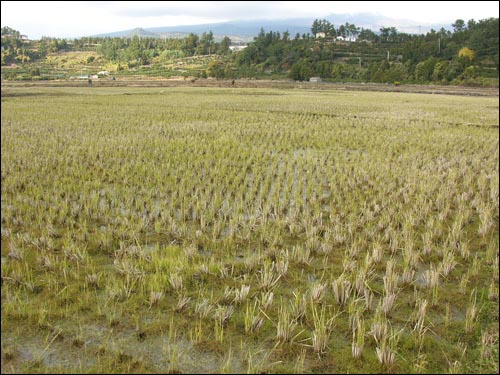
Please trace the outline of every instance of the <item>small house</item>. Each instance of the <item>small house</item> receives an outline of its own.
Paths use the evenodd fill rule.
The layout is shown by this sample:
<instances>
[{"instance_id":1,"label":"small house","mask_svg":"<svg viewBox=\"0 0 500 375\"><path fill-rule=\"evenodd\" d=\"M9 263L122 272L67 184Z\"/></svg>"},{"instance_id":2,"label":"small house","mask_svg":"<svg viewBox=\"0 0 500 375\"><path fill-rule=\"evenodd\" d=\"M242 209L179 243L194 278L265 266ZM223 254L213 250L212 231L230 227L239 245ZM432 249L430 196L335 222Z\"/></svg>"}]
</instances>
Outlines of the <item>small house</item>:
<instances>
[{"instance_id":1,"label":"small house","mask_svg":"<svg viewBox=\"0 0 500 375\"><path fill-rule=\"evenodd\" d=\"M247 47L247 45L236 45L232 46L229 46L229 49L234 52L237 51L241 51Z\"/></svg>"},{"instance_id":2,"label":"small house","mask_svg":"<svg viewBox=\"0 0 500 375\"><path fill-rule=\"evenodd\" d=\"M324 32L319 32L315 34L315 37L318 38L324 38L326 37L326 33Z\"/></svg>"},{"instance_id":3,"label":"small house","mask_svg":"<svg viewBox=\"0 0 500 375\"><path fill-rule=\"evenodd\" d=\"M357 36L355 35L348 35L346 36L337 36L336 39L337 41L341 41L356 42L357 40Z\"/></svg>"},{"instance_id":4,"label":"small house","mask_svg":"<svg viewBox=\"0 0 500 375\"><path fill-rule=\"evenodd\" d=\"M322 81L323 80L319 77L311 77L309 81L309 82L314 83L321 83Z\"/></svg>"}]
</instances>

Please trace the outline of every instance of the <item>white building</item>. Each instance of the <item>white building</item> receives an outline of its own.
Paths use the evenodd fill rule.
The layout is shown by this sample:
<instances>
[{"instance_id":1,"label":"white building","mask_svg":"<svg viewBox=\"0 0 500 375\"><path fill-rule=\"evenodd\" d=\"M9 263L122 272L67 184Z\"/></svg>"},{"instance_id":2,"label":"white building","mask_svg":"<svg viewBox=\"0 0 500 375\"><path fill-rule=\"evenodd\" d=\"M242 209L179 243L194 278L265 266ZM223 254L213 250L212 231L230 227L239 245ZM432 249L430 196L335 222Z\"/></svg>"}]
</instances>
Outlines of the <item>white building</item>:
<instances>
[{"instance_id":1,"label":"white building","mask_svg":"<svg viewBox=\"0 0 500 375\"><path fill-rule=\"evenodd\" d=\"M240 45L236 46L229 46L229 49L234 52L235 51L241 51L247 47L247 45Z\"/></svg>"},{"instance_id":2,"label":"white building","mask_svg":"<svg viewBox=\"0 0 500 375\"><path fill-rule=\"evenodd\" d=\"M338 41L343 41L356 42L357 40L357 36L355 35L348 35L346 36L337 36L336 39Z\"/></svg>"}]
</instances>

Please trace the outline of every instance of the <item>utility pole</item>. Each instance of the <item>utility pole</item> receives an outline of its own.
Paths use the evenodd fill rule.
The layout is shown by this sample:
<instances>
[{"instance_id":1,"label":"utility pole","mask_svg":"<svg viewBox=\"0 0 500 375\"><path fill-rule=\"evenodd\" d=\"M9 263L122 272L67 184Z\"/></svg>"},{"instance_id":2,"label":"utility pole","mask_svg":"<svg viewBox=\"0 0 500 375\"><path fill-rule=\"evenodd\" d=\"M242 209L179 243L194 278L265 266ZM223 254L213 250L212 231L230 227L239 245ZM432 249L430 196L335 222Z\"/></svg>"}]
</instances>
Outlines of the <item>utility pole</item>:
<instances>
[{"instance_id":1,"label":"utility pole","mask_svg":"<svg viewBox=\"0 0 500 375\"><path fill-rule=\"evenodd\" d=\"M390 52L388 49L387 54L387 61L390 61Z\"/></svg>"},{"instance_id":2,"label":"utility pole","mask_svg":"<svg viewBox=\"0 0 500 375\"><path fill-rule=\"evenodd\" d=\"M440 53L441 47L441 36L439 36L438 43L438 53Z\"/></svg>"}]
</instances>

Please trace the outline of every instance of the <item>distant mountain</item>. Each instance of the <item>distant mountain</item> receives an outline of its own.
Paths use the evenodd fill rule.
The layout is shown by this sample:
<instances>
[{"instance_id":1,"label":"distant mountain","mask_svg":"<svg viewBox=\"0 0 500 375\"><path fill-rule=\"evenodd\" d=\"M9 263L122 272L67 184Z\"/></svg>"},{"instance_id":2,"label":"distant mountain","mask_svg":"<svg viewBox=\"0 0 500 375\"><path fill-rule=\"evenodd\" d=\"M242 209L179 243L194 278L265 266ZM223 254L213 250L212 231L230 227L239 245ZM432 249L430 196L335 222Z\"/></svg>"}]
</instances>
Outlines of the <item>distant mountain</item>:
<instances>
[{"instance_id":1,"label":"distant mountain","mask_svg":"<svg viewBox=\"0 0 500 375\"><path fill-rule=\"evenodd\" d=\"M212 31L216 37L233 36L250 41L258 34L262 27L267 31L279 31L282 33L288 30L291 35L295 35L297 32L301 34L309 32L312 22L310 19L288 19L286 20L252 20L238 21L210 24L164 27L148 28L147 30L152 31L161 35L167 33L174 32L180 32L200 34L204 32Z\"/></svg>"},{"instance_id":2,"label":"distant mountain","mask_svg":"<svg viewBox=\"0 0 500 375\"><path fill-rule=\"evenodd\" d=\"M160 37L160 35L143 28L136 28L134 29L126 30L122 31L118 31L109 33L94 35L96 37L131 37L135 36L148 37Z\"/></svg>"},{"instance_id":3,"label":"distant mountain","mask_svg":"<svg viewBox=\"0 0 500 375\"><path fill-rule=\"evenodd\" d=\"M309 32L313 20L307 19L290 19L288 20L275 20L271 21L267 20L241 21L207 24L170 26L166 27L140 28L95 35L97 37L131 37L135 36L148 37L177 37L182 38L192 33L201 35L204 32L212 31L216 40L221 40L224 36L228 36L234 41L238 41L245 42L252 41L255 36L257 36L261 28L267 31L278 31L283 32L288 30L293 37L297 32L302 35Z\"/></svg>"},{"instance_id":4,"label":"distant mountain","mask_svg":"<svg viewBox=\"0 0 500 375\"><path fill-rule=\"evenodd\" d=\"M282 33L288 31L292 37L298 32L300 35L309 33L314 19L308 18L298 18L294 19L272 20L248 20L206 24L143 28L139 28L96 35L98 37L132 37L136 35L143 37L176 37L181 38L186 36L190 33L195 33L200 35L204 32L212 31L216 40L220 40L225 36L229 36L233 41L240 42L245 42L252 41L253 37L257 36L262 27L265 31L278 31ZM382 27L396 27L399 31L407 33L425 33L432 29L439 30L442 26L446 29L451 29L451 25L437 24L420 24L414 21L398 19L394 19L372 14L332 14L328 15L315 17L319 19L326 19L333 23L335 27L348 22L357 26L377 32Z\"/></svg>"},{"instance_id":5,"label":"distant mountain","mask_svg":"<svg viewBox=\"0 0 500 375\"><path fill-rule=\"evenodd\" d=\"M395 27L400 32L415 34L426 33L433 29L437 31L443 28L447 30L452 30L451 22L448 24L422 23L406 19L396 19L368 13L360 13L356 14L332 14L326 17L325 18L334 23L335 28L336 27L347 22L355 24L356 26L371 30L378 33L381 27Z\"/></svg>"}]
</instances>

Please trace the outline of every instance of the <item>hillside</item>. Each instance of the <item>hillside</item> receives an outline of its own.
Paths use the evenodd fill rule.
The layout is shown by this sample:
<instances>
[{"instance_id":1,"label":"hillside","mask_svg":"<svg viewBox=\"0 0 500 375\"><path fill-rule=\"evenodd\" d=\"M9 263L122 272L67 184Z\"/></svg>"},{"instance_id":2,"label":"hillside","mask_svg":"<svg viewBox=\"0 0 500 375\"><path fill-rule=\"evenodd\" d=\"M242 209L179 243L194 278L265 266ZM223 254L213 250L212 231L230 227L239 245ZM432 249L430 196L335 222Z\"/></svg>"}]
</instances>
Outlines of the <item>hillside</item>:
<instances>
[{"instance_id":1,"label":"hillside","mask_svg":"<svg viewBox=\"0 0 500 375\"><path fill-rule=\"evenodd\" d=\"M186 36L180 34L175 37L155 37L166 30L159 28L155 32L144 29L129 30L130 37L89 37L72 40L45 38L39 41L23 40L15 36L15 30L8 28L2 29L2 79L17 80L41 80L67 78L84 75L93 76L104 71L113 76L141 76L165 78L176 76L206 78L256 78L306 80L314 76L333 82L428 83L463 85L498 85L499 50L498 17L478 21L470 20L466 23L458 19L452 32L443 28L419 35L401 32L395 27L382 27L379 33L348 23L336 26L326 19L314 21L307 34L275 31L266 31L262 28L243 51L234 52L231 46L238 42L229 37L218 38L214 31L204 32L200 35L191 32ZM324 37L315 37L316 33L323 33Z\"/></svg>"},{"instance_id":2,"label":"hillside","mask_svg":"<svg viewBox=\"0 0 500 375\"><path fill-rule=\"evenodd\" d=\"M161 38L168 37L181 38L186 36L190 33L201 35L204 32L208 32L212 31L216 40L220 40L225 36L229 36L232 40L249 42L253 40L253 37L257 36L261 29L276 31L282 33L287 31L292 35L299 33L300 35L310 33L313 20L312 18L291 18L293 19L269 20L238 20L227 22L192 25L183 25L159 27L143 27L94 35L94 37L132 37L136 36ZM358 25L360 27L377 30L388 25L396 26L400 30L407 33L426 33L432 29L437 30L442 28L449 29L449 25L439 24L417 24L416 22L408 20L400 20L368 14L330 14L324 18L336 25L340 25L346 23Z\"/></svg>"}]
</instances>

